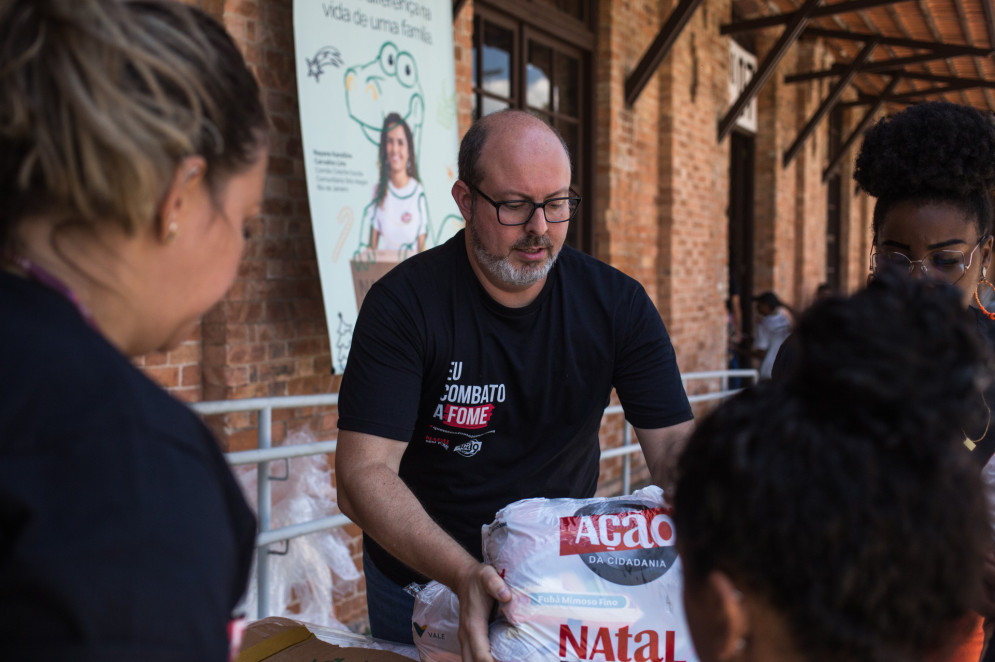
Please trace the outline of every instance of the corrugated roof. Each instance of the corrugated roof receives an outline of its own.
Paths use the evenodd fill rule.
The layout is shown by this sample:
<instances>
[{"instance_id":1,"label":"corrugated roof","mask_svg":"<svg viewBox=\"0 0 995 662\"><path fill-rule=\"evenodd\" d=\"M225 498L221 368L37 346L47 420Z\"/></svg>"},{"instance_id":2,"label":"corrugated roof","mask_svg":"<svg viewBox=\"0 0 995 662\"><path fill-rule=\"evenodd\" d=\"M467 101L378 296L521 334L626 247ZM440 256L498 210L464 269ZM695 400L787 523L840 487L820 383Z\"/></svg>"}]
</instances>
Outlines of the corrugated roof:
<instances>
[{"instance_id":1,"label":"corrugated roof","mask_svg":"<svg viewBox=\"0 0 995 662\"><path fill-rule=\"evenodd\" d=\"M817 11L822 14L808 19L803 37L820 37L825 39L838 63L829 71L797 71L788 80L805 80L814 77L838 77L873 35L881 38L865 64L860 67L843 98L848 105L875 103L895 75L899 80L885 100L887 109L930 99L942 99L995 112L995 59L991 56L995 46L995 0L848 0L843 2L822 3ZM793 13L802 6L801 0L773 0L763 3L753 0L733 0L738 14L745 19L723 27L724 32L731 33L735 27L749 24L749 20Z\"/></svg>"}]
</instances>

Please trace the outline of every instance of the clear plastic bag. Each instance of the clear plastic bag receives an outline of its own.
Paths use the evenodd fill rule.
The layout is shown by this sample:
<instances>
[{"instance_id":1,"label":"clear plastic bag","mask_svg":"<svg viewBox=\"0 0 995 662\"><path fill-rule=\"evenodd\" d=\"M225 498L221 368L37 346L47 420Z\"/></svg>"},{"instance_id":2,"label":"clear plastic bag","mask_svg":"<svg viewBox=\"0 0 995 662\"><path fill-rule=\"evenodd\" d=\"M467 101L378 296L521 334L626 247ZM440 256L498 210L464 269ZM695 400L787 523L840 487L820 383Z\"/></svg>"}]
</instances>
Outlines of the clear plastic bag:
<instances>
[{"instance_id":1,"label":"clear plastic bag","mask_svg":"<svg viewBox=\"0 0 995 662\"><path fill-rule=\"evenodd\" d=\"M458 639L459 613L459 602L457 597L447 586L435 581L423 585L415 595L415 604L412 617L412 629L413 639L422 662L461 662L460 647Z\"/></svg>"},{"instance_id":2,"label":"clear plastic bag","mask_svg":"<svg viewBox=\"0 0 995 662\"><path fill-rule=\"evenodd\" d=\"M334 616L333 597L348 594L357 584L360 574L351 556L345 535L338 528L290 539L286 554L269 554L269 613L262 616L281 616L328 627L346 628ZM326 454L290 458L287 480L271 480L271 529L278 528L338 514L335 490L332 486L331 471ZM236 473L252 506L256 508L257 484L256 466L237 467ZM256 570L254 561L250 584L244 606L250 619L255 619L257 606ZM316 442L309 430L289 434L283 445L298 445ZM276 461L270 464L270 475L279 476L283 471L283 462ZM277 542L270 549L279 550L284 546Z\"/></svg>"}]
</instances>

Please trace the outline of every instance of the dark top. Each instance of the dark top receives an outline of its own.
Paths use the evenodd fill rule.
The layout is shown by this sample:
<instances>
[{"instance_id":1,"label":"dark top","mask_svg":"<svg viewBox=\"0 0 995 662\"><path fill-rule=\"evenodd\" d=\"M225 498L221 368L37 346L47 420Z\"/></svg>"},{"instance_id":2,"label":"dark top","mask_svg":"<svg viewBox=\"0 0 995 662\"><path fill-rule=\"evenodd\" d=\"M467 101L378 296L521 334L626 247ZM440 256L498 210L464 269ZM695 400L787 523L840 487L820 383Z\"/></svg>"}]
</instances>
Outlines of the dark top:
<instances>
[{"instance_id":1,"label":"dark top","mask_svg":"<svg viewBox=\"0 0 995 662\"><path fill-rule=\"evenodd\" d=\"M26 660L223 662L228 659L227 623L246 586L254 543L255 520L212 435L193 413L142 374L131 362L84 322L73 305L45 286L0 271L0 636L0 649L6 659Z\"/></svg>"},{"instance_id":2,"label":"dark top","mask_svg":"<svg viewBox=\"0 0 995 662\"><path fill-rule=\"evenodd\" d=\"M398 473L433 518L473 554L481 559L481 526L491 522L497 510L518 499L534 497L591 497L597 487L600 454L598 429L614 385L628 421L638 428L657 429L690 420L692 415L665 326L641 284L621 272L574 249L564 247L540 294L533 303L518 309L501 306L487 294L470 268L462 231L445 244L403 261L370 289L358 317L339 399L339 428L408 442ZM367 550L377 567L400 586L423 579L367 538Z\"/></svg>"}]
</instances>

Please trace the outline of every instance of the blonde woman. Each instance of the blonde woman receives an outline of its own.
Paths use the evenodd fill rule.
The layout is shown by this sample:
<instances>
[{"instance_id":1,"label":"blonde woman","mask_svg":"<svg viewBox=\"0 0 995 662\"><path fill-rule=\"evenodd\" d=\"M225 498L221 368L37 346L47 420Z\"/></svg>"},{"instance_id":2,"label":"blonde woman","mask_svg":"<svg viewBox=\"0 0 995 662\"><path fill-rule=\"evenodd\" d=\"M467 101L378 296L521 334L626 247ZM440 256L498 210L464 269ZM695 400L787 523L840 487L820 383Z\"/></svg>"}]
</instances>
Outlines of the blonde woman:
<instances>
[{"instance_id":1,"label":"blonde woman","mask_svg":"<svg viewBox=\"0 0 995 662\"><path fill-rule=\"evenodd\" d=\"M232 283L245 245L245 220L259 211L267 161L267 121L256 82L227 33L203 12L174 2L6 0L0 7L0 362L0 640L10 660L227 660L231 617L245 587L253 549L254 519L213 437L194 415L134 368L129 357L177 346Z\"/></svg>"}]
</instances>

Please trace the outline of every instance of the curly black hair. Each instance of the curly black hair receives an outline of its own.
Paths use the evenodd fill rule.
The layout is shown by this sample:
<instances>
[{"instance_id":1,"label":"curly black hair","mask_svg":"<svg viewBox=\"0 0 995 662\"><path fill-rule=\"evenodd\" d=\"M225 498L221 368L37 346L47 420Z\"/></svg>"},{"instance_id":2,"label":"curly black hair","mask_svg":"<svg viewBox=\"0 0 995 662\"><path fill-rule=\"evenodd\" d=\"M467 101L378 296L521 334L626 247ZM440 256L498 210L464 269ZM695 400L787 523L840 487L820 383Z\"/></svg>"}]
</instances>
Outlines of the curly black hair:
<instances>
[{"instance_id":1,"label":"curly black hair","mask_svg":"<svg viewBox=\"0 0 995 662\"><path fill-rule=\"evenodd\" d=\"M910 107L888 118L881 119L866 133L857 159L853 176L859 187L877 199L873 216L873 230L875 238L888 210L898 202L913 202L919 204L944 203L956 206L976 222L980 237L992 233L993 213L991 193L995 183L995 124L990 116L972 108L946 102L928 102Z\"/></svg>"},{"instance_id":2,"label":"curly black hair","mask_svg":"<svg viewBox=\"0 0 995 662\"><path fill-rule=\"evenodd\" d=\"M846 659L856 661L913 660L951 640L951 624L964 616L978 588L989 525L978 471L965 448L961 425L987 417L981 395L991 361L953 287L884 274L851 298L835 297L816 302L798 321L798 367L784 382L764 382L731 398L698 426L678 464L674 522L687 576L698 581L717 569L764 598L783 616L794 645L811 661Z\"/></svg>"}]
</instances>

